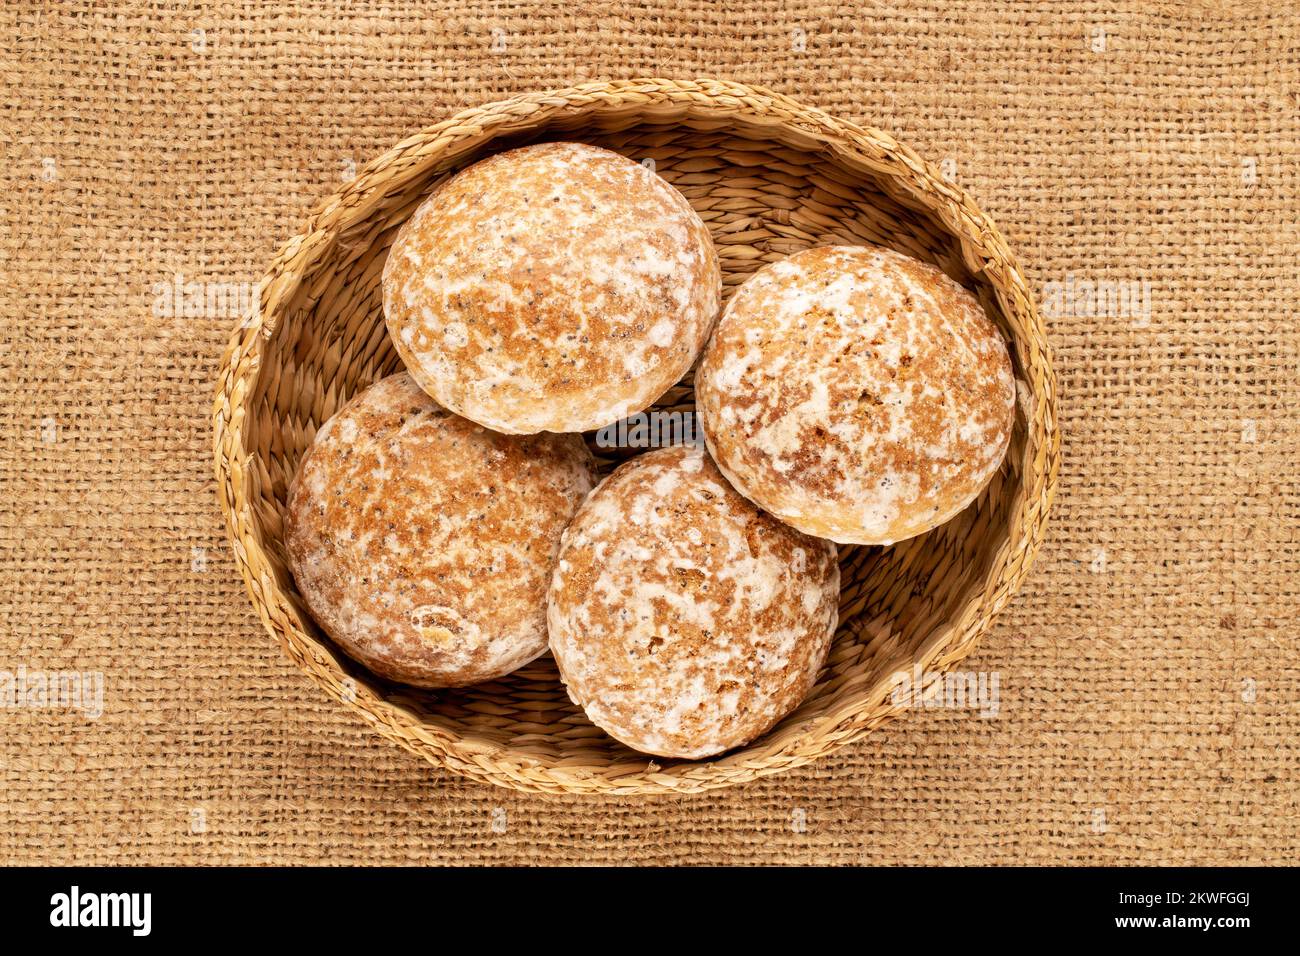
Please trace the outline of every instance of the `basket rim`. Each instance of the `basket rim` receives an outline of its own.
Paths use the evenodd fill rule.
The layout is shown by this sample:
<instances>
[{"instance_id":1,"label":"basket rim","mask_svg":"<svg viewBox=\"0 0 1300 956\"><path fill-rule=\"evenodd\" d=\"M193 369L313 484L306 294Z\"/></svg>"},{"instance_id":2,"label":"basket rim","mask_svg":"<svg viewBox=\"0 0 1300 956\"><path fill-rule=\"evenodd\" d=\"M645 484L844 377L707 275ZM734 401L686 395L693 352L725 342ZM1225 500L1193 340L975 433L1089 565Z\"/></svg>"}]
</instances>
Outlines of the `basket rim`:
<instances>
[{"instance_id":1,"label":"basket rim","mask_svg":"<svg viewBox=\"0 0 1300 956\"><path fill-rule=\"evenodd\" d=\"M865 166L938 218L958 241L967 268L988 274L1003 308L1013 310L1026 332L1014 342L1030 392L1021 483L1024 492L1010 520L1010 545L991 557L980 592L931 630L915 652L879 670L884 675L914 666L943 671L967 655L1024 579L1043 540L1059 471L1060 437L1056 413L1056 382L1045 327L1026 281L999 230L960 187L945 180L927 163L884 131L842 120L767 89L726 80L647 78L582 84L559 90L523 94L463 110L404 139L367 164L354 179L317 204L300 233L282 244L259 282L252 306L232 335L222 359L212 413L217 493L241 577L264 626L301 670L385 736L424 759L470 777L519 790L548 793L665 794L697 792L740 783L803 765L859 738L902 708L880 710L887 688L884 676L854 700L714 759L663 766L644 754L598 773L588 768L549 766L489 742L458 735L424 722L413 708L344 673L337 651L311 638L294 606L279 593L266 553L253 533L256 522L248 486L244 432L245 403L261 370L262 351L281 320L273 305L291 300L302 285L305 265L341 231L366 219L371 201L390 186L488 140L562 117L664 104L754 127L778 126L814 140L837 156Z\"/></svg>"}]
</instances>

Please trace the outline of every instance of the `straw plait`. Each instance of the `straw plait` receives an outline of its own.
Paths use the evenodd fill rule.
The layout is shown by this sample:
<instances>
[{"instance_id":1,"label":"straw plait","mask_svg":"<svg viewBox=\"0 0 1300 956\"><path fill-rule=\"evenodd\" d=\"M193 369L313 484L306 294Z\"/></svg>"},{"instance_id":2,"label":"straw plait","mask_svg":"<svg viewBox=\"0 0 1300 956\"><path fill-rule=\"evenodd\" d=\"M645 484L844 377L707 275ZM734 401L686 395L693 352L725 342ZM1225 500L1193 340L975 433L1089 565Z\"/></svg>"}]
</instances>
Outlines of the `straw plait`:
<instances>
[{"instance_id":1,"label":"straw plait","mask_svg":"<svg viewBox=\"0 0 1300 956\"><path fill-rule=\"evenodd\" d=\"M1044 329L1023 277L999 231L963 192L887 134L845 122L766 90L723 81L644 79L529 94L462 112L399 143L317 208L302 231L279 251L258 288L258 306L239 326L223 361L214 412L218 490L240 569L262 621L299 667L388 737L434 763L498 784L535 792L692 792L737 783L809 762L862 735L900 709L890 697L891 675L903 669L944 670L967 654L1022 580L1039 546L1055 483L1058 455L1054 379ZM378 277L396 229L441 178L490 152L537 139L582 139L646 160L692 202L713 233L728 289L762 265L809 246L831 242L883 244L934 263L975 291L1010 343L1020 399L1008 461L975 505L940 529L890 548L842 548L841 622L827 665L807 702L771 732L747 747L707 762L655 761L620 746L590 724L569 700L548 658L492 684L439 693L419 692L375 680L342 655L309 620L286 569L279 539L286 488L314 431L352 395L399 365L384 331ZM689 380L666 395L660 405L690 408Z\"/></svg>"}]
</instances>

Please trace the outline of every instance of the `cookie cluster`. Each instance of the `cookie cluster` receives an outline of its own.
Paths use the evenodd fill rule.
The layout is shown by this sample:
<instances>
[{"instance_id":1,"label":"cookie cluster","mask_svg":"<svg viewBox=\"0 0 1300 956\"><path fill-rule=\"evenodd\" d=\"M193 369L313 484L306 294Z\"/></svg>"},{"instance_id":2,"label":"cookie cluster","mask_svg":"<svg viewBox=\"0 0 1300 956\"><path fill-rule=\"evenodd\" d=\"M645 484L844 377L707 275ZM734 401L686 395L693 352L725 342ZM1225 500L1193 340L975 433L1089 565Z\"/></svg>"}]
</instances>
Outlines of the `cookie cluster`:
<instances>
[{"instance_id":1,"label":"cookie cluster","mask_svg":"<svg viewBox=\"0 0 1300 956\"><path fill-rule=\"evenodd\" d=\"M406 370L364 390L319 429L291 485L285 518L287 558L305 605L333 642L380 677L430 689L498 679L550 650L573 701L610 736L644 753L697 760L759 738L801 704L824 666L839 617L837 544L887 545L929 530L971 505L1000 466L1010 439L1016 392L1006 345L975 297L935 267L882 248L816 247L761 268L736 290L720 318L722 274L707 226L681 194L651 170L614 152L576 143L545 143L497 154L446 179L409 218L392 244L383 273L385 323ZM644 411L688 373L696 361L696 401L706 445L662 448L631 457L602 480L581 435Z\"/></svg>"}]
</instances>

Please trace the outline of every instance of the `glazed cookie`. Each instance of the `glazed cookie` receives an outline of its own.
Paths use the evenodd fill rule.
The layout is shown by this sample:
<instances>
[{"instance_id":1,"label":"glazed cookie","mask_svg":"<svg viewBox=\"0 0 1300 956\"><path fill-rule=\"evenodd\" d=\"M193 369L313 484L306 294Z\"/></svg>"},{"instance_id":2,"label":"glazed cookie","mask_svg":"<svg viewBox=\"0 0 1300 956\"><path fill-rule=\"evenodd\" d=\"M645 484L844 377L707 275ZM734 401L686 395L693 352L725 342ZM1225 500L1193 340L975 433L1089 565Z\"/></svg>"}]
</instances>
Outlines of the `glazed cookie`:
<instances>
[{"instance_id":1,"label":"glazed cookie","mask_svg":"<svg viewBox=\"0 0 1300 956\"><path fill-rule=\"evenodd\" d=\"M842 543L888 544L922 533L954 517L978 496L1000 465L1007 450L1013 423L1016 390L1006 343L973 295L933 266L886 249L821 246L759 269L736 291L719 322L696 372L696 399L706 442L724 475L748 498L799 530Z\"/></svg>"},{"instance_id":2,"label":"glazed cookie","mask_svg":"<svg viewBox=\"0 0 1300 956\"><path fill-rule=\"evenodd\" d=\"M497 434L438 407L405 373L385 378L356 397L323 425L305 456L289 491L285 538L288 562L304 601L320 626L342 649L380 676L422 687L460 686L499 677L538 657L546 648L545 608L547 587L561 533L594 482L594 462L579 436L514 437Z\"/></svg>"},{"instance_id":3,"label":"glazed cookie","mask_svg":"<svg viewBox=\"0 0 1300 956\"><path fill-rule=\"evenodd\" d=\"M706 340L720 305L721 273L709 232L683 195L649 169L616 153L587 145L559 142L524 147L487 158L445 181L416 211L398 233L383 270L385 320L399 355L416 381L442 405L481 424L506 433L573 432L602 427L649 406L689 370Z\"/></svg>"},{"instance_id":4,"label":"glazed cookie","mask_svg":"<svg viewBox=\"0 0 1300 956\"><path fill-rule=\"evenodd\" d=\"M830 542L806 536L762 512L730 487L702 449L679 446L648 452L619 467L587 499L564 534L549 593L548 620L551 648L571 697L597 725L628 746L652 755L704 758L746 743L766 732L805 698L825 658L837 623L839 576L836 548Z\"/></svg>"}]
</instances>

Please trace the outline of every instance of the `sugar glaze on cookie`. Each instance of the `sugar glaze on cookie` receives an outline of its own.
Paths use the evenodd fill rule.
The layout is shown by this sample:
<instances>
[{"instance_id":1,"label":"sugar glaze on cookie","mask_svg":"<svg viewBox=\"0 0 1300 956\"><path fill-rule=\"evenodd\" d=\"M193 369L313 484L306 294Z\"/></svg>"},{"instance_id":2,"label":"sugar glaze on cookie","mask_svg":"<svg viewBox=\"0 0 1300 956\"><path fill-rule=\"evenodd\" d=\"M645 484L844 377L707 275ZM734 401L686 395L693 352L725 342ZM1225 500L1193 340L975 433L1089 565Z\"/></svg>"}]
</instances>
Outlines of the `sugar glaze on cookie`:
<instances>
[{"instance_id":1,"label":"sugar glaze on cookie","mask_svg":"<svg viewBox=\"0 0 1300 956\"><path fill-rule=\"evenodd\" d=\"M919 534L953 517L973 501L1000 465L1010 441L1016 391L1006 344L973 295L935 267L887 249L819 246L762 268L738 289L721 317L696 373L696 399L706 441L722 472L749 498L800 530L842 543L887 544Z\"/></svg>"},{"instance_id":2,"label":"sugar glaze on cookie","mask_svg":"<svg viewBox=\"0 0 1300 956\"><path fill-rule=\"evenodd\" d=\"M687 372L703 347L720 307L721 272L708 230L682 194L648 168L612 151L576 143L557 142L529 146L492 156L447 179L415 212L398 233L383 270L385 318L397 350L416 381L442 405L481 424L506 433L567 432L599 428L648 407Z\"/></svg>"},{"instance_id":3,"label":"sugar glaze on cookie","mask_svg":"<svg viewBox=\"0 0 1300 956\"><path fill-rule=\"evenodd\" d=\"M579 436L506 437L439 408L404 372L369 387L323 425L304 458L289 492L285 539L288 562L305 603L320 626L343 650L382 677L424 687L460 686L499 677L536 658L546 649L545 595L562 530L594 483L595 463Z\"/></svg>"},{"instance_id":4,"label":"sugar glaze on cookie","mask_svg":"<svg viewBox=\"0 0 1300 956\"><path fill-rule=\"evenodd\" d=\"M690 758L707 757L747 743L768 730L801 702L816 680L838 620L839 572L835 545L798 532L764 513L731 488L701 448L678 446L648 452L621 466L591 494L565 532L550 591L548 611L550 646L571 696L593 722L630 747L651 754Z\"/></svg>"}]
</instances>

